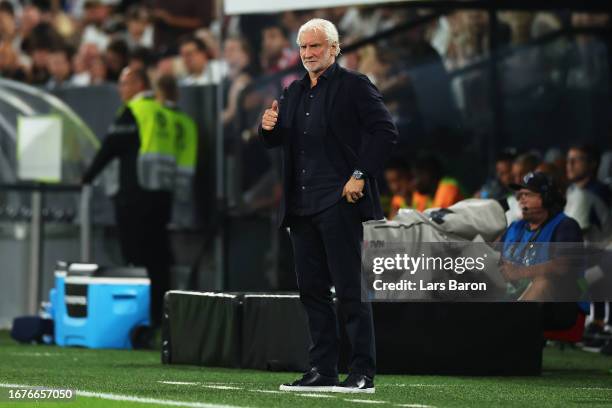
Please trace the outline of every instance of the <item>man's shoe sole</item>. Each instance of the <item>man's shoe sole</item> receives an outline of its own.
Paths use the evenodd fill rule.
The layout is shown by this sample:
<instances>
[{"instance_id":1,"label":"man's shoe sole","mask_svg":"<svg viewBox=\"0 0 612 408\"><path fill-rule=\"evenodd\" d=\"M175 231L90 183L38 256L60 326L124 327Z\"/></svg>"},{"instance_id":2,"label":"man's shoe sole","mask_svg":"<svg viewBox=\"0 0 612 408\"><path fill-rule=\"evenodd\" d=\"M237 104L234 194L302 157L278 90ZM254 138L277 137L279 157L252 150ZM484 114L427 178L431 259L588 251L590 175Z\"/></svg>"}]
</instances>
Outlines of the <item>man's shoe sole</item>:
<instances>
[{"instance_id":1,"label":"man's shoe sole","mask_svg":"<svg viewBox=\"0 0 612 408\"><path fill-rule=\"evenodd\" d=\"M304 392L334 392L334 389L338 387L334 386L296 386L284 385L280 385L279 390L281 391Z\"/></svg>"},{"instance_id":2,"label":"man's shoe sole","mask_svg":"<svg viewBox=\"0 0 612 408\"><path fill-rule=\"evenodd\" d=\"M369 388L359 389L361 388L353 388L349 387L335 386L333 392L342 393L366 393L371 394L375 393L375 387Z\"/></svg>"}]
</instances>

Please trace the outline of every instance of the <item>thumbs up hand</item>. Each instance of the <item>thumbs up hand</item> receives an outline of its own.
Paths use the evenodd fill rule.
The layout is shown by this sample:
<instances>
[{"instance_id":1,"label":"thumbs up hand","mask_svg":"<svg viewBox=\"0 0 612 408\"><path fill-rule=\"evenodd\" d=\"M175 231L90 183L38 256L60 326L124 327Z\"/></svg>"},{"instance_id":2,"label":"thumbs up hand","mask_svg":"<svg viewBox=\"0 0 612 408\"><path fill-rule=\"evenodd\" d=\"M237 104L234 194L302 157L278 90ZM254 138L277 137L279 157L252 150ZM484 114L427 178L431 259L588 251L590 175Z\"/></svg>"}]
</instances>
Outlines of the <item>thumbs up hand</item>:
<instances>
[{"instance_id":1,"label":"thumbs up hand","mask_svg":"<svg viewBox=\"0 0 612 408\"><path fill-rule=\"evenodd\" d=\"M270 108L265 110L262 119L262 128L267 131L273 130L276 125L278 119L279 109L277 100L274 100Z\"/></svg>"}]
</instances>

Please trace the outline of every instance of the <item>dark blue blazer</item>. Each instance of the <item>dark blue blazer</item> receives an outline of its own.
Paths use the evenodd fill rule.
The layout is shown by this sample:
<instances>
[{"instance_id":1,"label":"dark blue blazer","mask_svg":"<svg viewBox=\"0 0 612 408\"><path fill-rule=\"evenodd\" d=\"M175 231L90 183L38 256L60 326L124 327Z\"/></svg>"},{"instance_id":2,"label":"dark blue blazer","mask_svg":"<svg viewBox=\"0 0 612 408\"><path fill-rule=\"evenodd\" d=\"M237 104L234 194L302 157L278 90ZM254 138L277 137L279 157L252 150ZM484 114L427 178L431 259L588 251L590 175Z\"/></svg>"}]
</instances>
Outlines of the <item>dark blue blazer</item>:
<instances>
[{"instance_id":1,"label":"dark blue blazer","mask_svg":"<svg viewBox=\"0 0 612 408\"><path fill-rule=\"evenodd\" d=\"M325 100L325 112L322 125L325 129L324 150L338 173L347 181L356 168L366 173L364 196L357 204L363 220L380 219L384 216L381 206L376 178L397 141L398 132L378 90L365 75L338 66L330 81ZM259 127L259 135L267 148L282 147L282 162L283 194L279 210L279 226L285 226L288 196L292 190L291 186L293 167L291 149L291 140L295 132L292 128L294 115L303 89L298 79L282 92L279 102L279 118L273 131L266 131Z\"/></svg>"}]
</instances>

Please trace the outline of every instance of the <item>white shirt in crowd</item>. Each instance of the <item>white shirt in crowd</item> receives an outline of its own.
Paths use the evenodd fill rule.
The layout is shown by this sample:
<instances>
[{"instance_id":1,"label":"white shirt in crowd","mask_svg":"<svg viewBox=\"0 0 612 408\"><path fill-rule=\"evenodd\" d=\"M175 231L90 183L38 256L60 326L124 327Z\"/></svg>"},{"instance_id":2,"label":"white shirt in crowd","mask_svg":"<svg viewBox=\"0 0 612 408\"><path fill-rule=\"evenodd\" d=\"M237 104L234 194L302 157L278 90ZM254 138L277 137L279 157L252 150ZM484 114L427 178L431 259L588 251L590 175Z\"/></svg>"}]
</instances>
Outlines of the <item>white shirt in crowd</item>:
<instances>
[{"instance_id":1,"label":"white shirt in crowd","mask_svg":"<svg viewBox=\"0 0 612 408\"><path fill-rule=\"evenodd\" d=\"M606 203L596 194L588 190L572 184L568 189L566 195L567 202L564 211L566 215L576 220L585 234L585 241L592 242L596 242L607 241L612 233L612 215Z\"/></svg>"},{"instance_id":2,"label":"white shirt in crowd","mask_svg":"<svg viewBox=\"0 0 612 408\"><path fill-rule=\"evenodd\" d=\"M193 85L204 85L217 84L221 82L227 71L227 66L223 61L215 60L210 60L204 70L200 74L196 75L189 75L185 77L179 81L180 85L190 86Z\"/></svg>"},{"instance_id":3,"label":"white shirt in crowd","mask_svg":"<svg viewBox=\"0 0 612 408\"><path fill-rule=\"evenodd\" d=\"M105 51L107 47L110 42L110 38L103 30L92 24L86 26L83 32L82 37L81 44L87 44L91 43L96 45L99 51Z\"/></svg>"}]
</instances>

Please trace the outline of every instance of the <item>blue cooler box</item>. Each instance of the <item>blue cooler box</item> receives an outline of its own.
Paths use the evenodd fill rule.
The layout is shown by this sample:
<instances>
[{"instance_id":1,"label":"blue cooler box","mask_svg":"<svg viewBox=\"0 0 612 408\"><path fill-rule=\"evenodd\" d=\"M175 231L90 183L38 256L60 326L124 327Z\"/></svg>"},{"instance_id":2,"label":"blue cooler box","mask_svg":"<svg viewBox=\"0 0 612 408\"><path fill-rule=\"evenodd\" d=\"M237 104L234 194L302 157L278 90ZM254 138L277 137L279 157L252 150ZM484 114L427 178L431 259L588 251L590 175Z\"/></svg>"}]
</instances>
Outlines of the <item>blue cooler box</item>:
<instances>
[{"instance_id":1,"label":"blue cooler box","mask_svg":"<svg viewBox=\"0 0 612 408\"><path fill-rule=\"evenodd\" d=\"M150 281L144 268L106 268L93 264L72 264L66 268L61 268L55 272L55 287L51 292L51 308L54 320L55 342L61 346L79 346L92 348L132 349L130 334L136 327L149 325Z\"/></svg>"}]
</instances>

